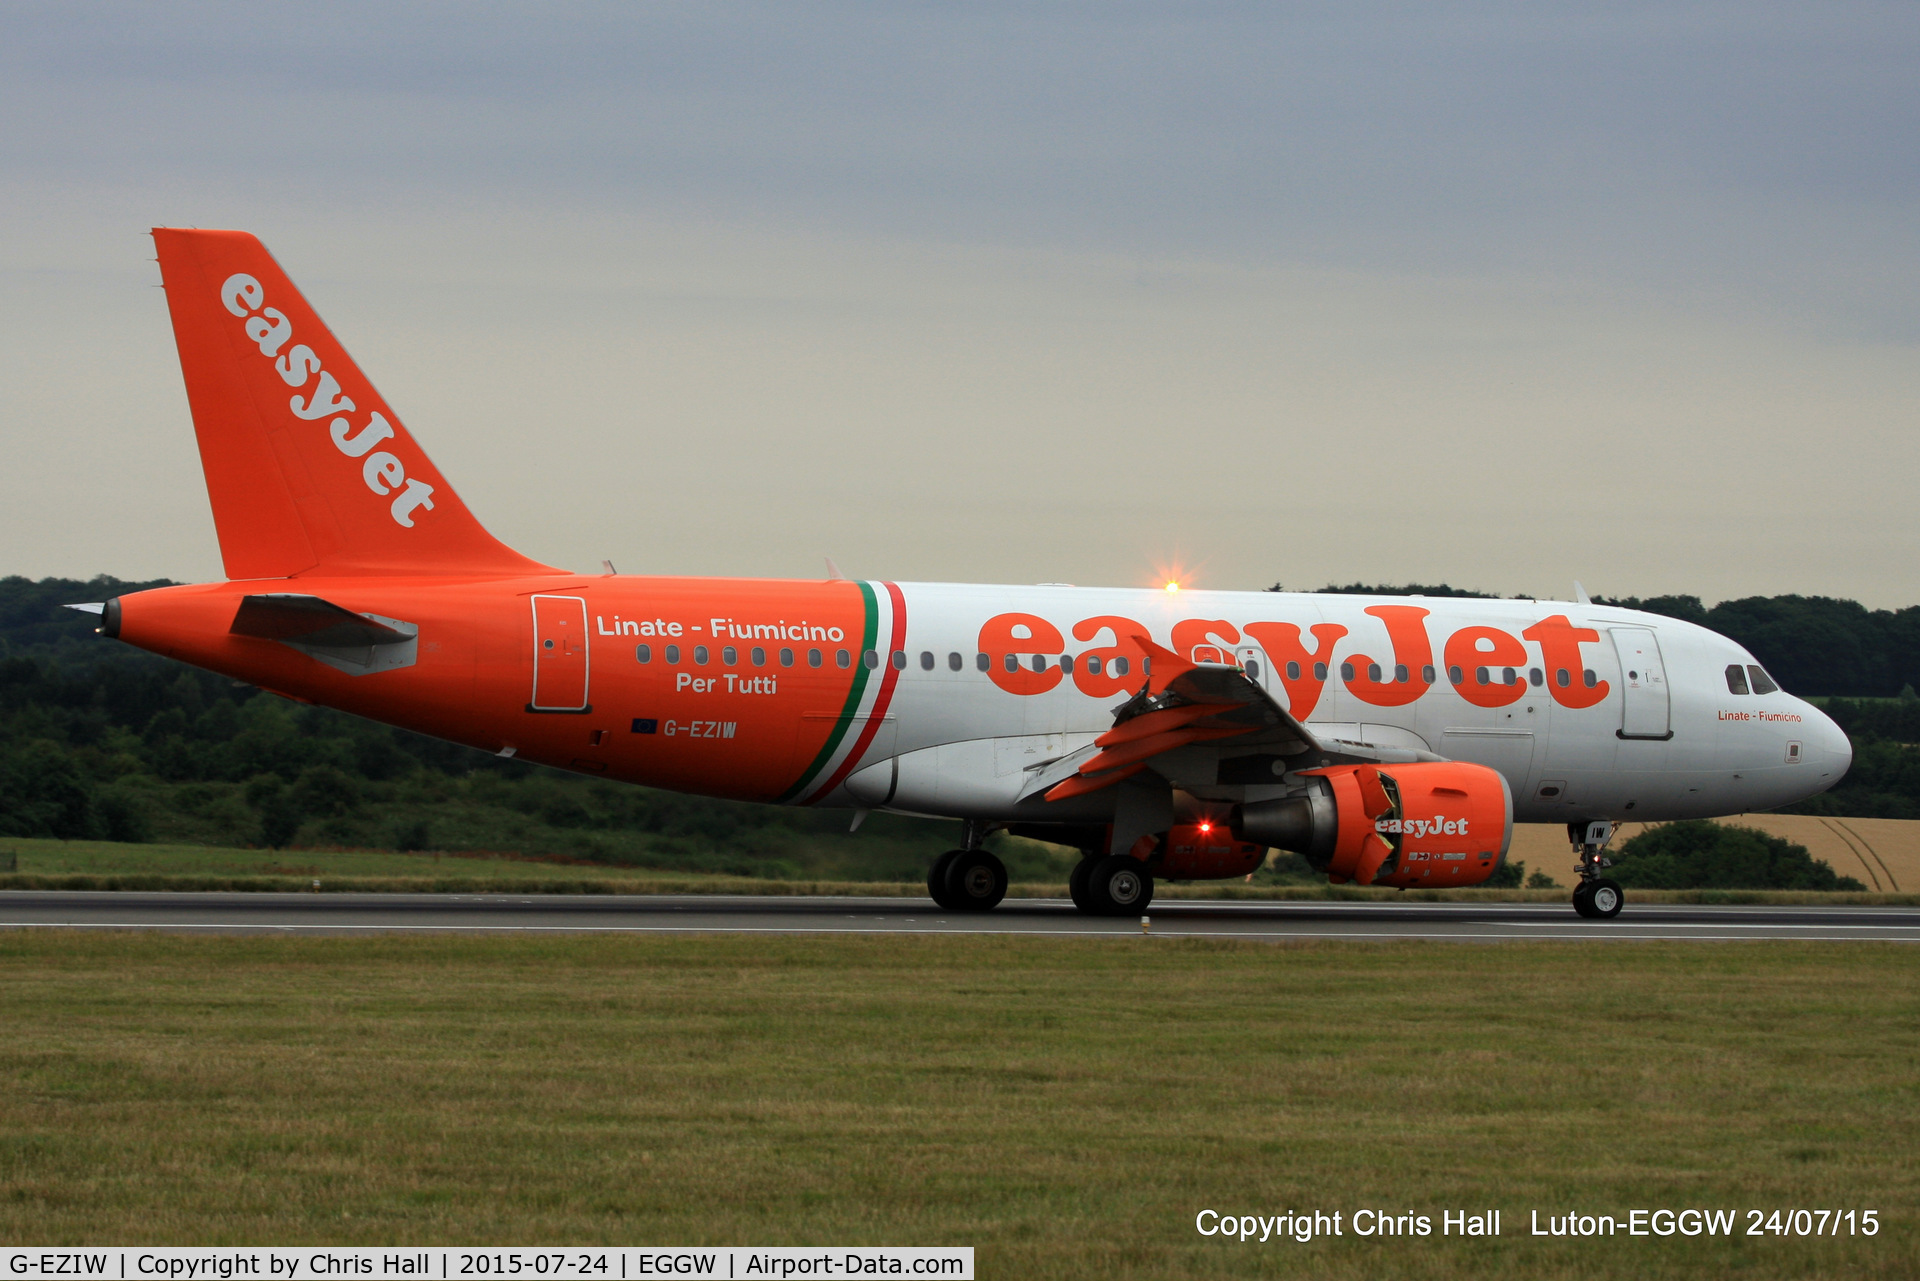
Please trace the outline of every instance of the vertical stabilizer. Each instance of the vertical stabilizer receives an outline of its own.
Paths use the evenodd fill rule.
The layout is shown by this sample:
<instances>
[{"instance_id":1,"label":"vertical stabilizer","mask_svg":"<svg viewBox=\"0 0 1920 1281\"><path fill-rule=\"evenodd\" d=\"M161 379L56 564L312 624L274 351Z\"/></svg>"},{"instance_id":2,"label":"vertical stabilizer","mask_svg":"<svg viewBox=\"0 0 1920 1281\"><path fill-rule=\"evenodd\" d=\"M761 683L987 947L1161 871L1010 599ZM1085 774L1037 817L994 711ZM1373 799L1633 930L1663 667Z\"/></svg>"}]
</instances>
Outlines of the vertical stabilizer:
<instances>
[{"instance_id":1,"label":"vertical stabilizer","mask_svg":"<svg viewBox=\"0 0 1920 1281\"><path fill-rule=\"evenodd\" d=\"M439 573L507 576L558 572L520 555L488 535L256 237L239 231L153 230L226 573L230 579Z\"/></svg>"}]
</instances>

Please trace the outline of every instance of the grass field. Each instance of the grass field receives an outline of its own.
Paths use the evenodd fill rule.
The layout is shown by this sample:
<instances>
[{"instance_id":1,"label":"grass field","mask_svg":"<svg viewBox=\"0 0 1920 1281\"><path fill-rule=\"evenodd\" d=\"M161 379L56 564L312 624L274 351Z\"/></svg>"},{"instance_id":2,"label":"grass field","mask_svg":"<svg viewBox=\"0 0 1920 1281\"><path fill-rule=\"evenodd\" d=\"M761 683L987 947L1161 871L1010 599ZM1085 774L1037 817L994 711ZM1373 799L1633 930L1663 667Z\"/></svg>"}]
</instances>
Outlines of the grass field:
<instances>
[{"instance_id":1,"label":"grass field","mask_svg":"<svg viewBox=\"0 0 1920 1281\"><path fill-rule=\"evenodd\" d=\"M1004 937L193 939L158 934L0 934L0 1236L11 1242L974 1244L982 1277L1913 1276L1920 1273L1920 951L1888 945L1246 945L1133 938L1065 942ZM1877 1209L1885 1226L1875 1238L1533 1239L1527 1215L1690 1207ZM1237 1244L1199 1238L1193 1216L1207 1207L1232 1214L1370 1208L1435 1215L1432 1238ZM1441 1238L1440 1211L1500 1207L1502 1239Z\"/></svg>"},{"instance_id":2,"label":"grass field","mask_svg":"<svg viewBox=\"0 0 1920 1281\"><path fill-rule=\"evenodd\" d=\"M703 894L925 896L925 881L803 880L652 869L569 860L547 861L508 854L409 852L381 850L293 850L0 838L0 890L271 891L468 893ZM1400 891L1373 887L1260 883L1235 880L1159 884L1155 901L1182 898L1567 902L1569 890L1465 889ZM1866 893L1746 890L1632 890L1632 902L1920 905L1920 892ZM1018 882L1009 887L1009 897L1066 897L1065 875L1056 880Z\"/></svg>"}]
</instances>

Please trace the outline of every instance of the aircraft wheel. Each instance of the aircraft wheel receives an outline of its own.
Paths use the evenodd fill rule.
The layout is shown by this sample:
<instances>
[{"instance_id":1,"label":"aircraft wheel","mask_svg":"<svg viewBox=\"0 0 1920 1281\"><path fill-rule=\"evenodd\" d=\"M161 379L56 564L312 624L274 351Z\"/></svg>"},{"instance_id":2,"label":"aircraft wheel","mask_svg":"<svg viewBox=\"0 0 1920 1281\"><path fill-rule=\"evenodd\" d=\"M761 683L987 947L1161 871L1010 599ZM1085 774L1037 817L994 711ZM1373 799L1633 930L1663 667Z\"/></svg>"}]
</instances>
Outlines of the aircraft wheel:
<instances>
[{"instance_id":1,"label":"aircraft wheel","mask_svg":"<svg viewBox=\"0 0 1920 1281\"><path fill-rule=\"evenodd\" d=\"M1591 918L1595 915L1592 902L1593 881L1581 880L1574 888L1572 896L1572 905L1577 915L1583 918Z\"/></svg>"},{"instance_id":2,"label":"aircraft wheel","mask_svg":"<svg viewBox=\"0 0 1920 1281\"><path fill-rule=\"evenodd\" d=\"M957 851L946 871L945 884L946 900L941 904L953 910L982 912L992 909L1004 898L1008 884L1008 874L1002 862L986 850Z\"/></svg>"},{"instance_id":3,"label":"aircraft wheel","mask_svg":"<svg viewBox=\"0 0 1920 1281\"><path fill-rule=\"evenodd\" d=\"M1602 878L1593 882L1588 897L1589 915L1596 919L1611 919L1618 916L1624 904L1624 893L1622 887L1615 881L1609 878Z\"/></svg>"},{"instance_id":4,"label":"aircraft wheel","mask_svg":"<svg viewBox=\"0 0 1920 1281\"><path fill-rule=\"evenodd\" d=\"M948 910L958 910L958 904L949 900L947 886L947 875L955 859L966 852L961 850L951 850L940 855L933 864L928 876L928 889L930 896L937 905Z\"/></svg>"},{"instance_id":5,"label":"aircraft wheel","mask_svg":"<svg viewBox=\"0 0 1920 1281\"><path fill-rule=\"evenodd\" d=\"M1098 861L1096 857L1089 856L1081 859L1070 873L1069 882L1070 897L1076 908L1084 912L1093 911L1088 889L1088 878L1093 865Z\"/></svg>"},{"instance_id":6,"label":"aircraft wheel","mask_svg":"<svg viewBox=\"0 0 1920 1281\"><path fill-rule=\"evenodd\" d=\"M1087 894L1092 914L1122 916L1147 909L1153 894L1153 877L1141 861L1125 855L1108 855L1098 860L1090 870L1087 879Z\"/></svg>"}]
</instances>

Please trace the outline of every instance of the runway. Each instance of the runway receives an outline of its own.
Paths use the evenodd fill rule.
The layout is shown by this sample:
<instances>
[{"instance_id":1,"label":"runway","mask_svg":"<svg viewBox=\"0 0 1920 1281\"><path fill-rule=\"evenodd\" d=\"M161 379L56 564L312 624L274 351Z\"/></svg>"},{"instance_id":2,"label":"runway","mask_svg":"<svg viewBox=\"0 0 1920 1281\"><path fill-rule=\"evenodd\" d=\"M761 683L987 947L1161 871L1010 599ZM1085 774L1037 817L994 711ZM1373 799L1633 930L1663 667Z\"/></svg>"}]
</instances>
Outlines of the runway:
<instances>
[{"instance_id":1,"label":"runway","mask_svg":"<svg viewBox=\"0 0 1920 1281\"><path fill-rule=\"evenodd\" d=\"M1584 921L1563 904L1379 903L1165 900L1152 904L1145 930L1139 918L1084 918L1065 900L1013 899L982 915L943 912L926 899L799 897L173 893L0 891L0 929L145 929L212 934L296 933L347 936L376 932L697 934L989 933L1086 938L1109 936L1277 940L1324 939L1385 941L1644 940L1696 941L1763 940L1920 942L1920 908L1634 905L1610 922Z\"/></svg>"}]
</instances>

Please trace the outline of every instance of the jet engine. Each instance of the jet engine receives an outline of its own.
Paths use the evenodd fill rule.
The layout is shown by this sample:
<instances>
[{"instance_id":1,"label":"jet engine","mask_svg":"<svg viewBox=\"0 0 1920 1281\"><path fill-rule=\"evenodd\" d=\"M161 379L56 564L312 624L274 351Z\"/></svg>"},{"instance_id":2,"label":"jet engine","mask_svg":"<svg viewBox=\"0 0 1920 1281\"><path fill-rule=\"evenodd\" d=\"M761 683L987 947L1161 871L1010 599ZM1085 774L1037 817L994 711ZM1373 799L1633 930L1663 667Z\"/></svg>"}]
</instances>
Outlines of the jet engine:
<instances>
[{"instance_id":1,"label":"jet engine","mask_svg":"<svg viewBox=\"0 0 1920 1281\"><path fill-rule=\"evenodd\" d=\"M1304 771L1308 784L1305 794L1235 806L1229 822L1233 835L1242 840L1301 854L1334 883L1398 886L1468 886L1483 883L1503 864L1512 830L1512 795L1503 776L1488 767L1462 762L1423 762L1386 767L1347 765Z\"/></svg>"},{"instance_id":2,"label":"jet engine","mask_svg":"<svg viewBox=\"0 0 1920 1281\"><path fill-rule=\"evenodd\" d=\"M1265 846L1236 838L1225 822L1203 818L1193 822L1178 824L1165 833L1151 864L1155 875L1174 880L1215 879L1246 875L1257 869L1267 856Z\"/></svg>"}]
</instances>

